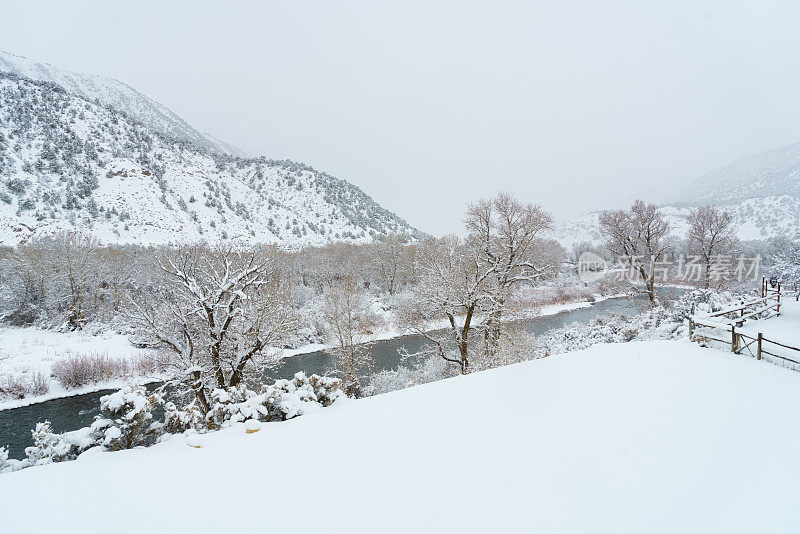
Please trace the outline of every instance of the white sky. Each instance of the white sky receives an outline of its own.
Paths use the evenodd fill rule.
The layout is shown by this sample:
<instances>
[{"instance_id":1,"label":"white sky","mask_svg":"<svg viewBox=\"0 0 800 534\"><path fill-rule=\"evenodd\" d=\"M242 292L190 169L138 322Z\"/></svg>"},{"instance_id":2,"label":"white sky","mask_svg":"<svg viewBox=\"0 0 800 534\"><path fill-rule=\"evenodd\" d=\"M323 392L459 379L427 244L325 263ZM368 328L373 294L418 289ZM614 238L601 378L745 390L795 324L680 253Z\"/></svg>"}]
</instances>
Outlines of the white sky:
<instances>
[{"instance_id":1,"label":"white sky","mask_svg":"<svg viewBox=\"0 0 800 534\"><path fill-rule=\"evenodd\" d=\"M0 0L0 49L71 70L111 76L125 82L166 105L196 127L252 153L301 161L357 184L380 203L423 230L436 234L460 230L465 203L505 190L542 205L563 219L591 210L621 206L638 197L656 201L679 195L676 185L740 156L800 141L800 1L536 2L287 1L277 2L14 2Z\"/></svg>"}]
</instances>

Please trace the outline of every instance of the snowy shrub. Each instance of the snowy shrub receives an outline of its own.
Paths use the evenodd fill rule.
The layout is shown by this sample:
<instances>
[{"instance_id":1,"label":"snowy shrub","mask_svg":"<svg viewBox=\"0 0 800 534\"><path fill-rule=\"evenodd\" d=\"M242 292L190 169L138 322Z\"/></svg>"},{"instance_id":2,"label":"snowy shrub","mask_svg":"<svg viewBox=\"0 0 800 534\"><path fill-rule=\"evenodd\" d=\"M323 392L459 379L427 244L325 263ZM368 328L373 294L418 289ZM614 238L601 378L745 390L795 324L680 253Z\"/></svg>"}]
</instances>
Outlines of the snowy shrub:
<instances>
[{"instance_id":1,"label":"snowy shrub","mask_svg":"<svg viewBox=\"0 0 800 534\"><path fill-rule=\"evenodd\" d=\"M532 358L539 358L583 349L599 343L622 343L638 340L663 339L674 339L687 335L687 329L682 323L675 320L673 313L662 307L656 307L645 313L632 316L618 315L598 316L587 324L575 323L550 332L535 339L532 349Z\"/></svg>"},{"instance_id":2,"label":"snowy shrub","mask_svg":"<svg viewBox=\"0 0 800 534\"><path fill-rule=\"evenodd\" d=\"M25 449L25 453L28 461L31 466L63 461L70 458L71 446L61 435L53 433L51 425L49 421L37 423L36 428L31 431L34 445Z\"/></svg>"},{"instance_id":3,"label":"snowy shrub","mask_svg":"<svg viewBox=\"0 0 800 534\"><path fill-rule=\"evenodd\" d=\"M4 473L16 471L29 466L28 460L24 460L8 459L8 450L4 447L0 447L0 473Z\"/></svg>"},{"instance_id":4,"label":"snowy shrub","mask_svg":"<svg viewBox=\"0 0 800 534\"><path fill-rule=\"evenodd\" d=\"M38 370L32 371L28 369L24 369L18 372L9 372L0 378L0 397L6 397L10 398L21 399L31 395L45 395L49 390L49 381L48 377Z\"/></svg>"},{"instance_id":5,"label":"snowy shrub","mask_svg":"<svg viewBox=\"0 0 800 534\"><path fill-rule=\"evenodd\" d=\"M101 415L97 416L90 428L98 443L110 450L128 449L133 447L151 445L161 433L162 424L153 421L152 411L156 405L160 403L160 396L156 394L148 395L144 386L126 386L112 394L101 397Z\"/></svg>"},{"instance_id":6,"label":"snowy shrub","mask_svg":"<svg viewBox=\"0 0 800 534\"><path fill-rule=\"evenodd\" d=\"M372 375L363 391L364 396L377 395L443 379L458 375L458 369L437 356L420 359L408 366L400 366L395 370L384 370Z\"/></svg>"},{"instance_id":7,"label":"snowy shrub","mask_svg":"<svg viewBox=\"0 0 800 534\"><path fill-rule=\"evenodd\" d=\"M36 371L36 372L32 374L30 381L30 390L31 394L36 395L43 395L49 392L50 383L48 378L45 374L40 371Z\"/></svg>"},{"instance_id":8,"label":"snowy shrub","mask_svg":"<svg viewBox=\"0 0 800 534\"><path fill-rule=\"evenodd\" d=\"M202 413L197 407L195 401L180 409L172 402L167 402L164 406L164 417L163 432L173 434L179 434L191 429L201 429L204 425L204 418Z\"/></svg>"},{"instance_id":9,"label":"snowy shrub","mask_svg":"<svg viewBox=\"0 0 800 534\"><path fill-rule=\"evenodd\" d=\"M30 388L24 377L19 374L10 373L0 378L0 395L11 398L21 399L26 397Z\"/></svg>"},{"instance_id":10,"label":"snowy shrub","mask_svg":"<svg viewBox=\"0 0 800 534\"><path fill-rule=\"evenodd\" d=\"M213 404L211 409L206 415L206 422L209 428L223 428L232 424L253 418L263 420L269 420L269 412L266 406L266 397L248 389L244 386L213 390L210 396Z\"/></svg>"},{"instance_id":11,"label":"snowy shrub","mask_svg":"<svg viewBox=\"0 0 800 534\"><path fill-rule=\"evenodd\" d=\"M589 288L570 286L538 287L522 286L513 293L510 305L512 309L521 310L534 309L549 305L562 304L584 301L595 301L594 290Z\"/></svg>"},{"instance_id":12,"label":"snowy shrub","mask_svg":"<svg viewBox=\"0 0 800 534\"><path fill-rule=\"evenodd\" d=\"M52 373L61 384L67 389L80 387L114 378L123 378L132 374L134 369L133 364L124 358L113 358L104 354L75 354L55 362L52 367Z\"/></svg>"},{"instance_id":13,"label":"snowy shrub","mask_svg":"<svg viewBox=\"0 0 800 534\"><path fill-rule=\"evenodd\" d=\"M297 372L292 380L278 380L272 385L263 385L260 394L243 386L232 388L214 390L211 395L213 406L206 416L207 428L223 428L235 423L253 419L261 421L283 421L302 415L310 409L328 406L343 394L340 388L341 382L337 379L315 375L308 377L302 372Z\"/></svg>"},{"instance_id":14,"label":"snowy shrub","mask_svg":"<svg viewBox=\"0 0 800 534\"><path fill-rule=\"evenodd\" d=\"M677 321L683 321L695 314L702 314L713 313L731 305L736 300L733 295L727 292L722 292L712 289L696 289L683 294L673 305L673 318Z\"/></svg>"}]
</instances>

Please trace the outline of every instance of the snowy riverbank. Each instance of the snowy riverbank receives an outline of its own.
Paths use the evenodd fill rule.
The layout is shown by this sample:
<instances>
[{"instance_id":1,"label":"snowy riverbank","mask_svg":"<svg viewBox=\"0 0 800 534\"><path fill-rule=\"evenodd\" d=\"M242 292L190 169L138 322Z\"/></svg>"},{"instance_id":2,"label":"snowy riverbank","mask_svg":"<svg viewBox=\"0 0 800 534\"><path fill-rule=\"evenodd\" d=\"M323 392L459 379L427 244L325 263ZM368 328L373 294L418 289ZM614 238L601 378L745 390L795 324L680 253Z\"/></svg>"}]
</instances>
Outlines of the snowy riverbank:
<instances>
[{"instance_id":1,"label":"snowy riverbank","mask_svg":"<svg viewBox=\"0 0 800 534\"><path fill-rule=\"evenodd\" d=\"M26 377L39 373L48 380L48 392L40 395L30 395L23 398L0 397L0 411L60 398L120 387L126 383L134 382L138 383L158 381L164 377L157 373L104 380L77 388L66 388L56 380L52 373L52 368L55 363L76 354L95 355L106 355L131 362L153 357L157 351L135 347L122 333L105 332L95 335L80 331L68 332L59 332L32 327L1 327L0 332L0 378L12 375ZM547 316L589 307L593 304L587 301L542 306L532 311L527 317ZM269 358L276 361L284 358L326 350L324 344L315 343L289 349L272 349ZM410 333L391 326L374 331L365 341L372 342L393 339ZM430 324L430 330L448 327L445 321ZM599 302L611 297L597 297L595 302Z\"/></svg>"},{"instance_id":2,"label":"snowy riverbank","mask_svg":"<svg viewBox=\"0 0 800 534\"><path fill-rule=\"evenodd\" d=\"M15 513L3 516L3 530L22 533L33 526L68 533L87 531L139 532L142 522L120 519L120 494L127 507L142 511L160 531L205 533L226 530L292 529L301 517L306 524L353 532L476 532L516 530L567 532L794 532L800 519L791 489L800 476L800 459L789 445L799 438L792 422L800 409L800 375L774 365L681 341L653 341L606 345L465 376L356 401L344 400L321 412L284 423L263 424L257 433L247 434L243 424L192 439L192 448L182 435L150 448L111 453L91 451L75 461L33 468L0 476L0 502ZM174 514L174 510L193 510L218 486L237 490L214 494L214 513ZM263 505L265 484L269 485L270 518L252 512Z\"/></svg>"}]
</instances>

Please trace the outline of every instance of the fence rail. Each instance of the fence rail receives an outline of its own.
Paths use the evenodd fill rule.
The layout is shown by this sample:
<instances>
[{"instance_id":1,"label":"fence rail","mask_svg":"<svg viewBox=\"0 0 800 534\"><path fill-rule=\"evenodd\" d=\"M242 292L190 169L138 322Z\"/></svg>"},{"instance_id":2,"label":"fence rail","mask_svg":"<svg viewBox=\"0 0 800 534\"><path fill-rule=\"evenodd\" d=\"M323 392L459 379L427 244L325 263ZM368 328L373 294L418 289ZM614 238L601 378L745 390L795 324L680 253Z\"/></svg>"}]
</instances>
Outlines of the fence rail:
<instances>
[{"instance_id":1,"label":"fence rail","mask_svg":"<svg viewBox=\"0 0 800 534\"><path fill-rule=\"evenodd\" d=\"M759 298L753 299L725 309L701 316L692 316L689 320L689 332L690 340L694 339L694 335L699 328L710 328L716 335L718 331L729 332L730 336L725 339L714 337L707 331L702 331L701 338L731 345L731 351L737 354L743 354L745 350L759 361L765 354L800 366L800 348L792 346L765 337L761 331L754 335L736 330L750 319L757 320L780 316L781 295L779 282L774 289L766 280L762 278L761 294ZM795 352L791 355L797 354L796 359L770 352L763 347L765 343L772 344ZM755 344L755 352L752 350Z\"/></svg>"}]
</instances>

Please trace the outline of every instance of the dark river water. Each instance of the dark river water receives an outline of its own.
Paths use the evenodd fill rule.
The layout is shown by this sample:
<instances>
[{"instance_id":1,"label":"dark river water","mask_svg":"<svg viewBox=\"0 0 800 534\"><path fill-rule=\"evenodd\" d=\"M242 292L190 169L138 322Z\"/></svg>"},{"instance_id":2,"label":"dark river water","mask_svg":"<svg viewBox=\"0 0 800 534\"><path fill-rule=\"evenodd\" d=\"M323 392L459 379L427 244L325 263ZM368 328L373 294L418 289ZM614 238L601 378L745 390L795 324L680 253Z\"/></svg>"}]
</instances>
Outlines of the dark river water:
<instances>
[{"instance_id":1,"label":"dark river water","mask_svg":"<svg viewBox=\"0 0 800 534\"><path fill-rule=\"evenodd\" d=\"M39 422L49 420L55 432L74 430L91 424L99 411L100 397L114 390L104 390L98 392L55 399L22 407L0 411L0 446L7 446L11 458L24 458L24 448L32 444L30 430ZM546 316L536 317L525 321L525 330L536 335L576 322L586 323L598 315L617 314L632 315L638 313L647 306L646 299L640 297L635 299L616 298L600 301L588 307ZM303 371L307 374L330 374L335 368L334 357L324 351L318 351L285 358L265 371L270 379L291 378L297 371ZM422 347L424 340L421 336L409 335L376 342L370 348L373 372L398 368L401 363L400 349L412 354Z\"/></svg>"}]
</instances>

